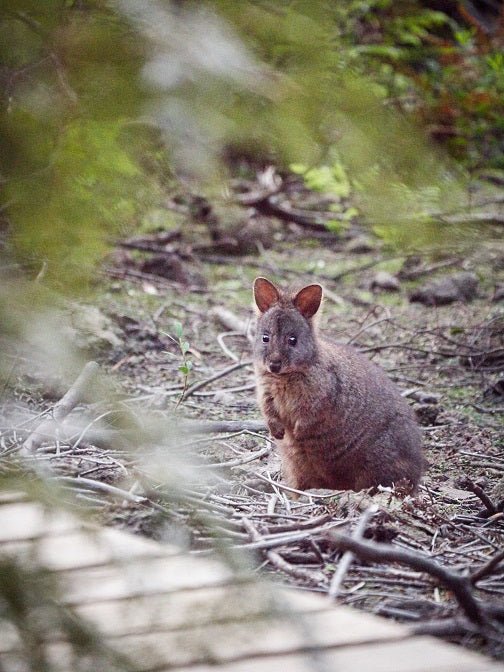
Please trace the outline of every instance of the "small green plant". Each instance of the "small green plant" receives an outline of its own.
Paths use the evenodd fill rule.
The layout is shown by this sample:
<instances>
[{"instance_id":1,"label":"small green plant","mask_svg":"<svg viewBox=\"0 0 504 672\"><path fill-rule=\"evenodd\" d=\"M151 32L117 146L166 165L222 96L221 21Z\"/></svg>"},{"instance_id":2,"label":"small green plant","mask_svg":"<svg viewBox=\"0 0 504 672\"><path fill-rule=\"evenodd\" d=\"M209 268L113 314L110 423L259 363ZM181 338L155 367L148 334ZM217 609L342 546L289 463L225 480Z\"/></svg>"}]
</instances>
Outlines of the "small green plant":
<instances>
[{"instance_id":1,"label":"small green plant","mask_svg":"<svg viewBox=\"0 0 504 672\"><path fill-rule=\"evenodd\" d=\"M345 169L343 165L338 159L331 166L325 165L318 167L309 168L303 164L291 164L290 169L297 174L302 175L307 186L314 191L327 192L334 194L341 198L348 198L351 191L351 185Z\"/></svg>"},{"instance_id":2,"label":"small green plant","mask_svg":"<svg viewBox=\"0 0 504 672\"><path fill-rule=\"evenodd\" d=\"M173 332L174 336L166 334L169 338L177 344L180 350L182 357L182 362L178 368L179 371L183 377L183 389L176 405L177 408L183 400L188 387L188 381L189 375L193 367L193 361L187 356L190 349L190 344L186 339L184 335L184 328L181 322L177 321L174 321L173 326Z\"/></svg>"}]
</instances>

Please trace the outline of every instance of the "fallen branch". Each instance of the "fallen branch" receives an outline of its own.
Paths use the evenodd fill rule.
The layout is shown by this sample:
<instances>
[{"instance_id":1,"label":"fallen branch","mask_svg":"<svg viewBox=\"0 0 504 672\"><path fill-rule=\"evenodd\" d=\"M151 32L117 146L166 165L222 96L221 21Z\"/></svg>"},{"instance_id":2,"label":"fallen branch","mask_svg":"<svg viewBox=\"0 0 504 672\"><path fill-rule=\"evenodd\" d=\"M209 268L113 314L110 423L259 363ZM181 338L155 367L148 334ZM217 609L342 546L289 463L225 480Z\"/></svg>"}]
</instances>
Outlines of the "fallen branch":
<instances>
[{"instance_id":1,"label":"fallen branch","mask_svg":"<svg viewBox=\"0 0 504 672\"><path fill-rule=\"evenodd\" d=\"M294 208L288 203L279 201L277 192L271 192L239 195L236 199L239 204L245 207L249 207L253 206L258 212L265 216L273 216L283 221L292 222L304 227L318 231L328 232L327 226L326 222L330 219L334 219L336 214L328 212L318 212Z\"/></svg>"},{"instance_id":2,"label":"fallen branch","mask_svg":"<svg viewBox=\"0 0 504 672\"><path fill-rule=\"evenodd\" d=\"M267 427L263 421L238 421L182 421L179 426L184 430L191 433L200 434L227 433L236 433L244 431L257 432L266 431Z\"/></svg>"},{"instance_id":3,"label":"fallen branch","mask_svg":"<svg viewBox=\"0 0 504 672\"><path fill-rule=\"evenodd\" d=\"M454 617L454 618L434 620L418 623L410 628L410 633L415 636L418 635L425 635L441 637L452 637L470 634L476 634L480 632L480 628L466 618Z\"/></svg>"},{"instance_id":4,"label":"fallen branch","mask_svg":"<svg viewBox=\"0 0 504 672\"><path fill-rule=\"evenodd\" d=\"M349 550L344 553L332 577L328 592L328 596L331 600L335 599L340 589L342 583L355 556L353 552ZM368 523L370 519L374 516L378 509L376 505L372 504L369 508L364 511L357 524L355 529L352 534L352 538L356 540L362 539Z\"/></svg>"},{"instance_id":5,"label":"fallen branch","mask_svg":"<svg viewBox=\"0 0 504 672\"><path fill-rule=\"evenodd\" d=\"M251 342L253 342L253 336L250 329L251 323L251 319L243 320L227 309L220 306L216 306L210 312L210 316L217 320L218 322L231 331L237 332L243 335Z\"/></svg>"},{"instance_id":6,"label":"fallen branch","mask_svg":"<svg viewBox=\"0 0 504 672\"><path fill-rule=\"evenodd\" d=\"M226 468L230 468L242 465L263 457L271 452L269 443L265 448L236 459L217 463L213 463L193 466L194 469L205 469Z\"/></svg>"},{"instance_id":7,"label":"fallen branch","mask_svg":"<svg viewBox=\"0 0 504 672\"><path fill-rule=\"evenodd\" d=\"M278 553L272 550L267 550L265 554L270 563L275 567L281 571L309 583L313 585L317 585L325 583L325 575L321 572L315 572L301 567L297 567L288 562ZM249 534L253 542L257 544L261 542L262 538L257 529L248 518L243 517L242 522L243 526Z\"/></svg>"},{"instance_id":8,"label":"fallen branch","mask_svg":"<svg viewBox=\"0 0 504 672\"><path fill-rule=\"evenodd\" d=\"M456 484L457 486L474 494L479 498L484 505L489 515L494 515L497 511L496 507L481 487L476 484L469 478L466 475L457 479Z\"/></svg>"},{"instance_id":9,"label":"fallen branch","mask_svg":"<svg viewBox=\"0 0 504 672\"><path fill-rule=\"evenodd\" d=\"M504 549L490 558L490 560L479 568L470 574L470 580L473 585L487 576L491 574L504 558Z\"/></svg>"},{"instance_id":10,"label":"fallen branch","mask_svg":"<svg viewBox=\"0 0 504 672\"><path fill-rule=\"evenodd\" d=\"M96 362L90 361L84 367L74 383L60 400L56 403L51 412L51 419L45 420L36 427L27 438L21 446L20 453L25 455L30 454L37 450L46 438L53 435L58 423L59 423L74 409L76 405L84 400L89 391L92 382L98 372L99 367Z\"/></svg>"},{"instance_id":11,"label":"fallen branch","mask_svg":"<svg viewBox=\"0 0 504 672\"><path fill-rule=\"evenodd\" d=\"M238 369L251 365L253 363L250 361L245 361L241 362L238 362L224 369L210 377L204 380L196 382L185 391L182 395L182 400L186 399L197 391L204 387L208 384L222 378Z\"/></svg>"},{"instance_id":12,"label":"fallen branch","mask_svg":"<svg viewBox=\"0 0 504 672\"><path fill-rule=\"evenodd\" d=\"M425 572L439 580L444 586L451 590L464 612L471 621L479 625L485 623L485 618L471 590L471 578L450 571L426 557L401 549L371 542L360 541L345 535L329 532L326 537L338 548L352 551L362 560L374 562L394 562L411 567L419 571Z\"/></svg>"}]
</instances>

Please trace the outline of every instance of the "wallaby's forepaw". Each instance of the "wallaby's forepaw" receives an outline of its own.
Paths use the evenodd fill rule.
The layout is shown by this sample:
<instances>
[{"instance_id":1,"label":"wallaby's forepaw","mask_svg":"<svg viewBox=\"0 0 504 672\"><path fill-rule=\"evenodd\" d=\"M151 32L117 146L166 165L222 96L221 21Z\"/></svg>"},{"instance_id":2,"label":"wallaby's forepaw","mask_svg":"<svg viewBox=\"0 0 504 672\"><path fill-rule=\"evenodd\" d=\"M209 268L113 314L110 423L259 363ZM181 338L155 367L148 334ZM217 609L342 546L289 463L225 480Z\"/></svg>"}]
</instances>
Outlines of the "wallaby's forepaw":
<instances>
[{"instance_id":1,"label":"wallaby's forepaw","mask_svg":"<svg viewBox=\"0 0 504 672\"><path fill-rule=\"evenodd\" d=\"M271 434L274 438L279 440L284 438L285 430L282 424L278 421L268 421L268 427Z\"/></svg>"}]
</instances>

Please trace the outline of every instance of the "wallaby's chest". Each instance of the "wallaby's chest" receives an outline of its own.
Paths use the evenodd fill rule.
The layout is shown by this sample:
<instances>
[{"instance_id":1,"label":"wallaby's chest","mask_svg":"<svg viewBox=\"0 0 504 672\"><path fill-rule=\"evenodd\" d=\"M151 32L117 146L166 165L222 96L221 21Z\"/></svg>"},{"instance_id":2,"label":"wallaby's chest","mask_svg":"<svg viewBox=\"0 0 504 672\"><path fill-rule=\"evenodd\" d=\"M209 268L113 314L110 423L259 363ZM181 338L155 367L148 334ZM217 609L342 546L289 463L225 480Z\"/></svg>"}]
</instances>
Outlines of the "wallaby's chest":
<instances>
[{"instance_id":1,"label":"wallaby's chest","mask_svg":"<svg viewBox=\"0 0 504 672\"><path fill-rule=\"evenodd\" d=\"M275 410L286 427L292 427L298 419L306 414L310 414L313 408L314 390L307 379L293 378L285 379L279 378L279 379L269 382L267 386L267 392L271 396Z\"/></svg>"}]
</instances>

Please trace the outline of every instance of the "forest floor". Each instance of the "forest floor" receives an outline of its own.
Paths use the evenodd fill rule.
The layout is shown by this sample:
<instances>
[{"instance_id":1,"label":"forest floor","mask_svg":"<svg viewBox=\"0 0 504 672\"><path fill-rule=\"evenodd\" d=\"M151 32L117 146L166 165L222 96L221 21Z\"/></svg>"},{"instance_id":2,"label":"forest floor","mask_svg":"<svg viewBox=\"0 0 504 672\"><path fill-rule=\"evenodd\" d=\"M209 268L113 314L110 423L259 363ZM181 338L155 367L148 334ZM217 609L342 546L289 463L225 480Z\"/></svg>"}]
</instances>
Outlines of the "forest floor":
<instances>
[{"instance_id":1,"label":"forest floor","mask_svg":"<svg viewBox=\"0 0 504 672\"><path fill-rule=\"evenodd\" d=\"M297 223L266 213L252 221L244 212L230 235L208 235L220 220L209 216L207 204L199 201L197 217L183 199L170 200L180 226L125 241L110 255L96 281L93 300L79 308L79 331L86 348L115 387L115 401L90 401L75 408L85 408L86 425L73 436L45 442L32 462L50 464L52 473L99 520L165 541L182 544L199 555L237 548L252 550L252 564L290 586L331 594L337 601L408 623L419 632L430 632L497 657L504 657L504 431L504 339L502 223L480 225L477 236L454 234L451 243L407 253L394 251L368 229L355 225L333 234L299 216ZM295 499L283 484L275 448L264 431L255 398L250 339L246 336L253 328L252 281L261 274L282 285L320 282L326 290L321 330L335 340L352 344L386 370L416 411L423 433L428 468L416 496L389 489L378 494L311 491ZM14 372L2 420L2 463L9 472L17 444L62 395L48 391L47 381ZM160 440L155 425L149 426L150 438L118 442L91 431L106 422L108 431L122 432L132 417L138 426L157 419L171 433ZM5 419L22 406L32 414L22 433ZM353 562L342 561L346 533L358 539ZM372 555L378 546L405 552L397 561ZM184 425L185 418L230 423L226 426ZM416 566L414 558L426 558L427 567ZM437 279L444 285L421 289ZM186 380L180 366L190 368ZM409 300L414 294L425 303Z\"/></svg>"}]
</instances>

